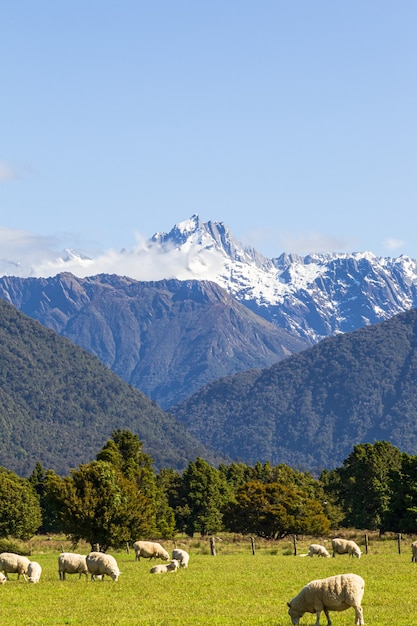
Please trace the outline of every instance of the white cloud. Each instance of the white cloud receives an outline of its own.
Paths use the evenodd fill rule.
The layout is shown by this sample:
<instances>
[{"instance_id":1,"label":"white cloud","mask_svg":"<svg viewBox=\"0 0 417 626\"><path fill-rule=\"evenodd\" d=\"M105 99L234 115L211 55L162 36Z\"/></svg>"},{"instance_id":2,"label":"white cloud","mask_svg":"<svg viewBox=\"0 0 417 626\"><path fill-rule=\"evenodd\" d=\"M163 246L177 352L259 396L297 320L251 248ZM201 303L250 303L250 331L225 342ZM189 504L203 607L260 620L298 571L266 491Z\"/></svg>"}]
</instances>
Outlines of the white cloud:
<instances>
[{"instance_id":1,"label":"white cloud","mask_svg":"<svg viewBox=\"0 0 417 626\"><path fill-rule=\"evenodd\" d=\"M68 249L59 249L60 237L44 237L25 232L0 227L0 275L11 275L23 277L50 277L62 272L70 272L79 277L93 276L102 273L124 275L137 280L159 280L172 278L187 279L213 279L222 266L218 253L202 249L191 249L185 252L177 249L162 248L157 244L153 244L137 236L134 248L129 251L125 249L118 251L112 249L99 252L92 257L84 252L82 254Z\"/></svg>"},{"instance_id":2,"label":"white cloud","mask_svg":"<svg viewBox=\"0 0 417 626\"><path fill-rule=\"evenodd\" d=\"M386 238L384 242L384 247L390 251L395 251L401 249L404 245L404 241L400 239L394 238Z\"/></svg>"},{"instance_id":3,"label":"white cloud","mask_svg":"<svg viewBox=\"0 0 417 626\"><path fill-rule=\"evenodd\" d=\"M17 169L12 166L8 163L3 161L0 161L0 183L6 182L17 179L18 177L18 173Z\"/></svg>"},{"instance_id":4,"label":"white cloud","mask_svg":"<svg viewBox=\"0 0 417 626\"><path fill-rule=\"evenodd\" d=\"M6 161L0 161L0 184L33 176L38 176L39 172L29 164L21 163L12 164Z\"/></svg>"}]
</instances>

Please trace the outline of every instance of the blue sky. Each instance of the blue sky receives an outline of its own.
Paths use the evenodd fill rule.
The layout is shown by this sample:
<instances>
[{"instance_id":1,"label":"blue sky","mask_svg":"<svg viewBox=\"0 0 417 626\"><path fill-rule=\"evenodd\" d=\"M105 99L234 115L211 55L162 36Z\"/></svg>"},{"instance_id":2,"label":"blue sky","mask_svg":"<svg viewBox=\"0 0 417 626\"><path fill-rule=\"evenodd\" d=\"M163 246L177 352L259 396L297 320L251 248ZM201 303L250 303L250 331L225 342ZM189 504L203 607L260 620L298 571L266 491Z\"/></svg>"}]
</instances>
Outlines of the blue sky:
<instances>
[{"instance_id":1,"label":"blue sky","mask_svg":"<svg viewBox=\"0 0 417 626\"><path fill-rule=\"evenodd\" d=\"M0 0L1 116L0 151L0 246L25 240L25 252L41 254L42 247L73 247L86 252L133 247L138 237L150 237L197 213L204 220L224 221L236 238L272 258L284 252L339 251L371 251L380 256L417 255L417 3L413 0L284 0L189 0L115 1Z\"/></svg>"}]
</instances>

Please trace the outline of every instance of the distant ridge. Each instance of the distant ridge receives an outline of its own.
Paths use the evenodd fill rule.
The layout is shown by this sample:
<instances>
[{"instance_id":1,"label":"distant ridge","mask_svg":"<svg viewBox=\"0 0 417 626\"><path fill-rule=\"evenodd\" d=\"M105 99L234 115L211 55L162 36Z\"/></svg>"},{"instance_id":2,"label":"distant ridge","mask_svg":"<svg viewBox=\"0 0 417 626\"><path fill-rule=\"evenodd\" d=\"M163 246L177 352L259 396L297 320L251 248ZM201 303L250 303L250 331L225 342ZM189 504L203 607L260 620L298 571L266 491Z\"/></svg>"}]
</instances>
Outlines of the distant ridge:
<instances>
[{"instance_id":1,"label":"distant ridge","mask_svg":"<svg viewBox=\"0 0 417 626\"><path fill-rule=\"evenodd\" d=\"M324 340L317 345L261 371L248 371L221 379L205 387L186 401L170 410L203 443L247 464L269 461L273 464L285 463L293 467L314 471L341 466L356 444L385 439L408 454L417 455L417 308L381 323Z\"/></svg>"}]
</instances>

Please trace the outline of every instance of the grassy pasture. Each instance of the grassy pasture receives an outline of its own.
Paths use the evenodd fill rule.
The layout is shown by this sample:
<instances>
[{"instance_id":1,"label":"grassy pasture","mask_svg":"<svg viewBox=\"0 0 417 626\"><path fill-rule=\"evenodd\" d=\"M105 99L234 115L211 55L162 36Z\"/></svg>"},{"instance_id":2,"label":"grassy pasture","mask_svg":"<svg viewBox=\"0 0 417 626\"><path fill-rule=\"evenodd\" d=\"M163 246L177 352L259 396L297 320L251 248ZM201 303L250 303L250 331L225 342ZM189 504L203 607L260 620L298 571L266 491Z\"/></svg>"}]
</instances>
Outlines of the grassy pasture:
<instances>
[{"instance_id":1,"label":"grassy pasture","mask_svg":"<svg viewBox=\"0 0 417 626\"><path fill-rule=\"evenodd\" d=\"M190 551L190 567L172 574L149 575L149 561L135 562L133 553L109 551L116 557L122 573L117 584L107 579L93 583L75 575L68 576L66 581L59 581L57 570L57 558L62 549L70 550L69 544L32 541L32 560L38 561L43 569L40 584L31 585L11 574L10 581L0 587L0 617L5 624L29 626L82 625L120 626L138 624L157 626L225 625L230 626L289 626L286 604L308 581L340 573L355 572L364 577L366 585L363 605L365 621L368 626L386 626L394 622L398 626L415 626L417 622L417 608L413 593L417 576L417 563L411 563L410 536L403 540L400 555L396 538L385 540L370 540L368 553L359 560L344 556L329 559L293 557L291 541L269 542L256 542L256 555L252 554L249 539L216 541L216 557L211 556L208 540L178 541L178 546ZM353 626L354 610L331 614L334 626ZM304 538L297 543L297 554L306 553L310 542L324 543L319 539ZM300 622L304 626L314 626L315 616L307 613ZM163 545L171 552L174 543L167 541ZM88 553L88 546L79 546L76 551ZM322 613L321 624L327 623Z\"/></svg>"}]
</instances>

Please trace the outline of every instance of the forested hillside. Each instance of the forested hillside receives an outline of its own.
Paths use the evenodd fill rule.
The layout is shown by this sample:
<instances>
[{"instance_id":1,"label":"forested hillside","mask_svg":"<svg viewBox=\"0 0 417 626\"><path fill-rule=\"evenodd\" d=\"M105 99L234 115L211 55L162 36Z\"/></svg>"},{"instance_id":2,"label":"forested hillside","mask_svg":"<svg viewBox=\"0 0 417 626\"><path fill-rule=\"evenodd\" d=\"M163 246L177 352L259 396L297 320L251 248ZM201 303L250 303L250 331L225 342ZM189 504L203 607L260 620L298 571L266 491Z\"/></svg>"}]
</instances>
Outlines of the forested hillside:
<instances>
[{"instance_id":1,"label":"forested hillside","mask_svg":"<svg viewBox=\"0 0 417 626\"><path fill-rule=\"evenodd\" d=\"M307 347L307 343L250 311L216 284L208 281L190 281L168 280L143 282L115 275L99 275L82 279L67 273L48 278L32 278L0 277L0 296L28 315L97 356L102 362L124 380L139 389L164 408L185 399L208 383L220 377L256 367L265 367Z\"/></svg>"},{"instance_id":2,"label":"forested hillside","mask_svg":"<svg viewBox=\"0 0 417 626\"><path fill-rule=\"evenodd\" d=\"M215 456L185 431L184 427L136 389L124 382L91 354L21 313L13 306L0 299L0 465L21 475L29 475L38 460L46 468L66 475L72 467L92 460L115 428L128 429L139 436L144 443L144 450L154 458L156 467L184 468L191 459L199 455L205 458L215 460Z\"/></svg>"},{"instance_id":3,"label":"forested hillside","mask_svg":"<svg viewBox=\"0 0 417 626\"><path fill-rule=\"evenodd\" d=\"M343 461L355 444L385 439L403 451L415 454L417 450L417 311L413 309L384 322L326 340L267 369L247 372L224 378L209 385L189 399L171 410L190 430L198 439L235 459L248 463L267 461L313 470L336 467Z\"/></svg>"}]
</instances>

